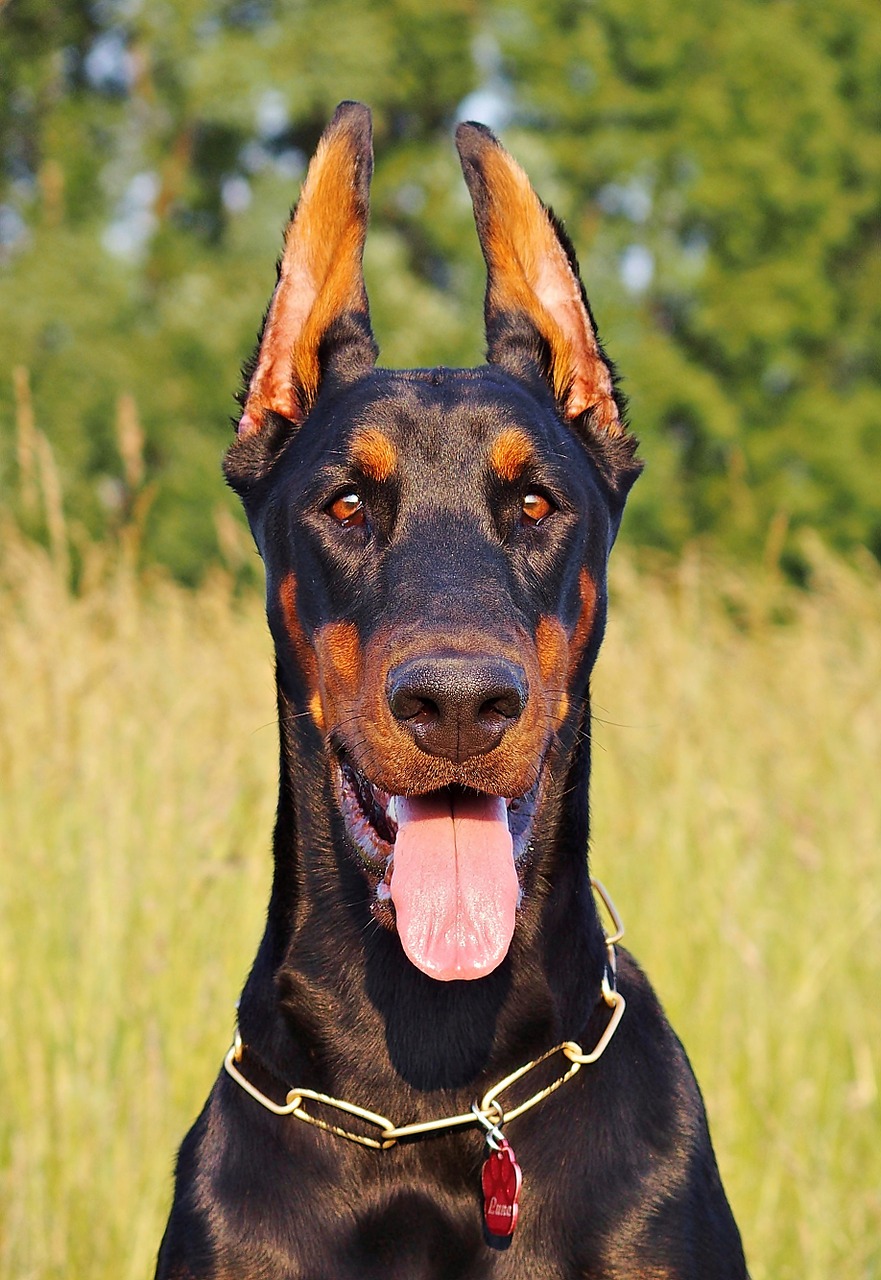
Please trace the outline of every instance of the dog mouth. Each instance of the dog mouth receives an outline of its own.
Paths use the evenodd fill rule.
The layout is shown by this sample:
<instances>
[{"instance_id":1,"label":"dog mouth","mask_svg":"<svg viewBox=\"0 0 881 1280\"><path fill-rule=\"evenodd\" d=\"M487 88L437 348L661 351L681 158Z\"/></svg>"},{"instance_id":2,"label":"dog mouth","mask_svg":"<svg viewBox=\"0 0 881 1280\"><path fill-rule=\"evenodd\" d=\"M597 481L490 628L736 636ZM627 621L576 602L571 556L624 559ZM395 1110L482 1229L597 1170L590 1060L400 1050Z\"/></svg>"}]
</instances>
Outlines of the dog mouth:
<instances>
[{"instance_id":1,"label":"dog mouth","mask_svg":"<svg viewBox=\"0 0 881 1280\"><path fill-rule=\"evenodd\" d=\"M541 770L535 784L521 796L504 797L453 785L418 795L395 795L372 783L343 752L337 758L337 781L340 806L348 833L373 889L372 914L383 926L397 931L407 959L430 977L444 981L483 977L502 963L512 940L521 893L518 869L525 860L542 785Z\"/></svg>"}]
</instances>

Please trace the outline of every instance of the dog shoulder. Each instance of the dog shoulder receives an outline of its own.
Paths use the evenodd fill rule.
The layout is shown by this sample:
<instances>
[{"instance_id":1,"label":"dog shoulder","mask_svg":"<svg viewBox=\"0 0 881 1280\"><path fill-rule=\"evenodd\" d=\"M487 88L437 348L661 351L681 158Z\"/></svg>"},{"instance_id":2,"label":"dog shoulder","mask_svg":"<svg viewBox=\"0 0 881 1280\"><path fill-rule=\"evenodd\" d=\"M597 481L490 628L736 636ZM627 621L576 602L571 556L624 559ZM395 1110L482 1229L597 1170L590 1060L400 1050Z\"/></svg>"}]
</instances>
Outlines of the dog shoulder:
<instances>
[{"instance_id":1,"label":"dog shoulder","mask_svg":"<svg viewBox=\"0 0 881 1280\"><path fill-rule=\"evenodd\" d=\"M722 1186L710 1136L704 1101L684 1046L674 1032L649 981L629 952L619 949L618 986L628 1004L604 1071L603 1093L613 1118L615 1187L611 1198L617 1205L615 1230L608 1239L608 1252L613 1274L627 1274L627 1258L646 1256L647 1244L660 1269L650 1274L677 1277L712 1275L718 1279L744 1280L747 1274L739 1234Z\"/></svg>"}]
</instances>

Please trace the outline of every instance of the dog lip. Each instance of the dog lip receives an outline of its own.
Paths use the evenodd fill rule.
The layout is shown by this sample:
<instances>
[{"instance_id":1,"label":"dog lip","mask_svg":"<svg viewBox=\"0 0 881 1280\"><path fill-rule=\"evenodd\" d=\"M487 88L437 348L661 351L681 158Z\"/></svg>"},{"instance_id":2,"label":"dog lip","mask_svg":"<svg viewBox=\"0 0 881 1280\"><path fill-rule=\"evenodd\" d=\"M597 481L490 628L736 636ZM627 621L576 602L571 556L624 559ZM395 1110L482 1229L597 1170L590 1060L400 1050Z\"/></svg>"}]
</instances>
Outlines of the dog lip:
<instances>
[{"instance_id":1,"label":"dog lip","mask_svg":"<svg viewBox=\"0 0 881 1280\"><path fill-rule=\"evenodd\" d=\"M383 863L391 857L397 826L389 810L393 797L372 784L351 762L343 753L337 757L337 780L340 805L347 828L361 854L369 864Z\"/></svg>"},{"instance_id":2,"label":"dog lip","mask_svg":"<svg viewBox=\"0 0 881 1280\"><path fill-rule=\"evenodd\" d=\"M397 796L375 784L357 767L343 748L339 746L334 753L338 800L347 831L371 877L379 880L378 891L383 898L382 885L387 888L390 878L397 829L396 810ZM505 798L509 827L513 838L515 862L519 861L527 848L539 801L544 769L544 760L537 771L537 780L526 792ZM449 793L494 795L486 792L453 784L436 791L401 793L427 795Z\"/></svg>"}]
</instances>

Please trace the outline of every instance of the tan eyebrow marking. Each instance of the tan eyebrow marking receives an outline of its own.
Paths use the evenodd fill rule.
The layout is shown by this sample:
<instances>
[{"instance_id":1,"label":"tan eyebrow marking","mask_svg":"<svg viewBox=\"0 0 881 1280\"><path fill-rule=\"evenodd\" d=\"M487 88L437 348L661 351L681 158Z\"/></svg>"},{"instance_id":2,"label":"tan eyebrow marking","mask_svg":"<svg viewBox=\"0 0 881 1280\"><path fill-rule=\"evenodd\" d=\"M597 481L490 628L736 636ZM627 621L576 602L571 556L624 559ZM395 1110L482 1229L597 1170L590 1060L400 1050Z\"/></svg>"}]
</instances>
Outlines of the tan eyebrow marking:
<instances>
[{"instance_id":1,"label":"tan eyebrow marking","mask_svg":"<svg viewBox=\"0 0 881 1280\"><path fill-rule=\"evenodd\" d=\"M533 458L534 452L532 443L526 434L521 429L512 427L504 430L494 439L489 452L489 461L492 468L501 479L510 482L516 481L522 474Z\"/></svg>"},{"instance_id":2,"label":"tan eyebrow marking","mask_svg":"<svg viewBox=\"0 0 881 1280\"><path fill-rule=\"evenodd\" d=\"M386 481L394 471L397 464L397 451L392 441L382 432L375 428L366 428L354 437L351 444L351 456L353 461L365 475L378 482Z\"/></svg>"}]
</instances>

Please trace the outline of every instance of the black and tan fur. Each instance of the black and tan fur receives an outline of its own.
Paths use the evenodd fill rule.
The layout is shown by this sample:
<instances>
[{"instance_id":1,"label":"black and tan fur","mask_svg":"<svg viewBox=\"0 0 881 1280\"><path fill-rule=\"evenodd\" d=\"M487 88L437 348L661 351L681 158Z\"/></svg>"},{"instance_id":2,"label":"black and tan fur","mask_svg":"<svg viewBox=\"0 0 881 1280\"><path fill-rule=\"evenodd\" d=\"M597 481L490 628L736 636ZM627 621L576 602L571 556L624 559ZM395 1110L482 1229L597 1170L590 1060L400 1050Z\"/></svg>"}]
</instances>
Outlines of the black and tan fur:
<instances>
[{"instance_id":1,"label":"black and tan fur","mask_svg":"<svg viewBox=\"0 0 881 1280\"><path fill-rule=\"evenodd\" d=\"M569 242L517 165L485 127L463 124L456 137L487 266L487 364L475 369L378 369L361 269L372 161L369 112L348 102L339 108L318 149L290 226L259 348L248 370L238 434L226 460L226 477L241 496L266 569L268 619L276 647L281 770L272 891L265 934L241 999L242 1069L257 1087L280 1103L293 1083L354 1102L402 1122L460 1113L505 1074L566 1039L595 1044L609 1016L600 994L606 952L588 875L589 678L606 623L606 565L628 491L640 469L610 363L602 350ZM180 1151L174 1203L157 1265L159 1280L450 1280L559 1278L736 1280L746 1275L740 1240L720 1182L698 1086L643 972L621 951L618 976L627 1011L604 1057L506 1128L525 1176L520 1223L507 1243L487 1236L481 1214L480 1171L485 1146L478 1126L373 1151L260 1106L223 1072ZM389 837L380 818L350 812L369 794L421 795L434 792L513 797L522 900L509 953L494 971L473 981L436 982L406 959L372 848Z\"/></svg>"}]
</instances>

